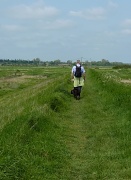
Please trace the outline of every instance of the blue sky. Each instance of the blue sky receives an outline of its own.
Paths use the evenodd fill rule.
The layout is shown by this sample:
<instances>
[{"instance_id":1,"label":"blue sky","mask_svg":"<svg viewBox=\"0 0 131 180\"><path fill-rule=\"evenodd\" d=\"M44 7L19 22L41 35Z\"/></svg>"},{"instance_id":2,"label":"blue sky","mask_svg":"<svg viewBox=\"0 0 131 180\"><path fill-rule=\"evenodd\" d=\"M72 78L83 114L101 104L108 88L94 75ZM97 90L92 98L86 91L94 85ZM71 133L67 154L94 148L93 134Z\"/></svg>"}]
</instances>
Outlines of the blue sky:
<instances>
[{"instance_id":1,"label":"blue sky","mask_svg":"<svg viewBox=\"0 0 131 180\"><path fill-rule=\"evenodd\" d=\"M73 61L82 58L82 60L98 61L102 59L106 59L112 62L116 61L117 62L131 63L131 9L131 0L65 0L67 1L59 0L0 0L0 58L9 59L27 59L31 60L35 58L39 58L44 61L49 61L59 59L62 61L72 60Z\"/></svg>"}]
</instances>

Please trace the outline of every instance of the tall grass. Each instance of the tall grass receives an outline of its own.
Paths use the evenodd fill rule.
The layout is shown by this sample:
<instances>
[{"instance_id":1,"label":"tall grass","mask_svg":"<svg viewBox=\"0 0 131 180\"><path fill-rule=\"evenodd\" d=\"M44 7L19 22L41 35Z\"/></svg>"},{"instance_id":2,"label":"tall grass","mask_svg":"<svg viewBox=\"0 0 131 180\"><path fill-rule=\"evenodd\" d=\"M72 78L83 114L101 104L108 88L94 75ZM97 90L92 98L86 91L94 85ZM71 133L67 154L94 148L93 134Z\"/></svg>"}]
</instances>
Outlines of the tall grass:
<instances>
[{"instance_id":1,"label":"tall grass","mask_svg":"<svg viewBox=\"0 0 131 180\"><path fill-rule=\"evenodd\" d=\"M89 120L86 125L90 134L89 142L88 147L92 151L88 151L96 158L95 164L95 169L100 180L101 179L129 179L131 178L130 174L130 170L131 166L130 167L131 160L130 156L131 152L131 134L130 136L131 128L130 120L131 116L131 110L130 112L131 103L131 87L114 81L114 79L106 80L101 70L90 70L89 76L91 81L92 81L93 85L89 91L89 95L91 90L94 94L93 98L88 96L91 100L91 107L87 103L88 113L88 117L93 120L89 123ZM90 116L90 110L93 113ZM90 128L93 131L89 131ZM94 135L92 134L94 130ZM94 109L91 108L94 106Z\"/></svg>"},{"instance_id":2,"label":"tall grass","mask_svg":"<svg viewBox=\"0 0 131 180\"><path fill-rule=\"evenodd\" d=\"M116 114L117 110L121 112L120 114L123 114L123 112L128 113L129 117L131 117L130 115L131 111L130 112L131 102L131 87L129 86L124 85L121 83L114 81L114 75L112 78L112 72L109 73L108 76L111 76L107 78L103 72L101 71L93 71L92 69L92 76L95 80L95 82L98 87L98 89L96 90L100 91L100 96L103 97L103 98L105 102L105 110L107 105L109 109L109 105L110 105L112 110L113 110ZM128 76L127 77L128 79Z\"/></svg>"},{"instance_id":3,"label":"tall grass","mask_svg":"<svg viewBox=\"0 0 131 180\"><path fill-rule=\"evenodd\" d=\"M16 91L11 98L9 94L1 100L2 110L3 111L1 124L0 155L0 178L3 180L14 180L19 179L24 180L45 180L60 179L65 180L70 179L74 180L78 179L130 179L130 161L131 163L130 155L131 151L130 146L131 139L130 132L131 129L130 124L130 86L126 86L119 83L110 78L105 79L105 74L110 73L108 70L87 70L87 78L81 94L81 98L78 102L70 93L70 91L72 84L69 79L70 73L67 71L70 69L65 69L68 75L55 77L55 79L51 74L45 81L24 89L20 93ZM59 75L63 75L63 70L56 69ZM41 71L41 73L52 73L52 68L50 71L46 72ZM35 74L40 73L36 69Z\"/></svg>"},{"instance_id":4,"label":"tall grass","mask_svg":"<svg viewBox=\"0 0 131 180\"><path fill-rule=\"evenodd\" d=\"M69 96L67 77L63 76L47 83L43 83L35 88L31 89L26 89L21 92L21 94L14 93L15 98L12 102L12 98L7 99L8 108L4 103L3 106L3 112L1 115L2 120L1 123L0 157L0 177L2 180L13 179L11 180L20 179L55 179L59 174L60 169L66 167L66 156L68 156L68 151L65 146L63 142L58 140L61 138L61 130L57 124L57 118L55 119L57 116L57 113L63 111L68 108L66 102ZM61 82L63 78L63 84Z\"/></svg>"}]
</instances>

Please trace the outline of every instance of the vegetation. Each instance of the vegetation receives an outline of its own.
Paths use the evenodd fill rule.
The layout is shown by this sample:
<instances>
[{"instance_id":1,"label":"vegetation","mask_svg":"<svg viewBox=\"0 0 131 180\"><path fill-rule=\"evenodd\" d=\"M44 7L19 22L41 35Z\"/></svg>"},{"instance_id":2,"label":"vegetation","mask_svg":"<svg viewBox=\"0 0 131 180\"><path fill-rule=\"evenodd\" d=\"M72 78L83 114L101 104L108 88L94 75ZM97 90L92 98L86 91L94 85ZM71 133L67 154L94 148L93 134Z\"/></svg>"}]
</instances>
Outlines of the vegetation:
<instances>
[{"instance_id":1,"label":"vegetation","mask_svg":"<svg viewBox=\"0 0 131 180\"><path fill-rule=\"evenodd\" d=\"M131 65L127 64L123 65L119 65L112 67L115 69L122 69L120 68L124 69L122 68L126 69L131 68Z\"/></svg>"},{"instance_id":2,"label":"vegetation","mask_svg":"<svg viewBox=\"0 0 131 180\"><path fill-rule=\"evenodd\" d=\"M0 120L0 137L0 178L3 180L45 180L60 179L64 180L89 179L118 179L122 180L131 179L130 171L131 167L131 160L130 156L131 152L131 130L130 121L131 113L130 109L131 105L131 88L130 84L131 74L131 69L86 69L86 77L85 85L82 90L81 99L76 101L70 93L72 86L70 79L70 68L66 67L5 67L1 66L0 71L0 95ZM125 83L121 80L129 80Z\"/></svg>"},{"instance_id":3,"label":"vegetation","mask_svg":"<svg viewBox=\"0 0 131 180\"><path fill-rule=\"evenodd\" d=\"M68 61L64 62L58 59L53 61L42 61L38 58L34 58L33 60L25 60L17 59L13 60L7 59L0 59L0 65L5 66L34 66L71 66L76 63L71 60L66 60ZM131 64L128 64L120 62L109 62L108 60L104 59L100 60L102 61L87 60L83 61L82 64L89 67L98 67L102 66L107 67L114 67L114 66L118 68L120 65L120 67L124 67L124 65L127 69L128 66L131 67Z\"/></svg>"}]
</instances>

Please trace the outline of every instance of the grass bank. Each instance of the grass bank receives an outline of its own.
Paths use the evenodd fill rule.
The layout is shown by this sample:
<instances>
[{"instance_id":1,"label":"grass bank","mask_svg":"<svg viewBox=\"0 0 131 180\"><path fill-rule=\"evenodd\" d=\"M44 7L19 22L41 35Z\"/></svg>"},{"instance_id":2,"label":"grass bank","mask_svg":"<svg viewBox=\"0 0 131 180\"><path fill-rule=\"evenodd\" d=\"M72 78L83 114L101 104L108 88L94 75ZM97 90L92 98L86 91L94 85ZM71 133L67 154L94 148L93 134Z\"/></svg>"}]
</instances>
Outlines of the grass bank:
<instances>
[{"instance_id":1,"label":"grass bank","mask_svg":"<svg viewBox=\"0 0 131 180\"><path fill-rule=\"evenodd\" d=\"M110 81L105 81L102 70L87 70L87 77L82 92L80 101L75 100L70 93L72 86L68 76L59 79L54 82L49 83L48 86L39 86L39 90L34 91L33 96L27 94L27 98L23 104L23 111L15 115L13 119L4 124L1 131L0 150L1 154L0 163L0 177L4 180L17 179L50 180L54 179L59 180L72 180L115 179L125 180L130 179L131 160L130 155L131 151L130 146L131 139L130 132L130 102L129 98L131 94L130 86L126 87L117 83L110 79ZM18 101L23 97L18 95L16 100ZM125 102L123 104L123 97L125 98ZM19 112L17 108L15 112Z\"/></svg>"}]
</instances>

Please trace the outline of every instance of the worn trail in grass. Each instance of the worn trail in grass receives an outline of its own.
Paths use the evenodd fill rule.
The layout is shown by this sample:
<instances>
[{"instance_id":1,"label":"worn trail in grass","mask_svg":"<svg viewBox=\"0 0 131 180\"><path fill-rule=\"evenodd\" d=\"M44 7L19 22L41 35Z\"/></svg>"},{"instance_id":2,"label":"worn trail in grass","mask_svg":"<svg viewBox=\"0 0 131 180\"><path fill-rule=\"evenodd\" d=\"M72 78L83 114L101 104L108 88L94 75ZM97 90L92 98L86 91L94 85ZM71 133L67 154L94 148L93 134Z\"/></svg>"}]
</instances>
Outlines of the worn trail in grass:
<instances>
[{"instance_id":1,"label":"worn trail in grass","mask_svg":"<svg viewBox=\"0 0 131 180\"><path fill-rule=\"evenodd\" d=\"M121 119L116 119L115 112L111 114L111 111L105 110L105 106L99 92L96 91L95 86L89 77L88 77L82 92L81 98L79 101L72 98L70 110L63 114L63 120L62 126L64 126L65 132L64 131L63 141L65 141L70 153L70 159L66 173L67 179L81 180L92 179L130 179L130 165L129 154L127 153L128 147L122 141L120 144L121 138L118 133L117 121ZM126 146L121 150L120 148L122 144Z\"/></svg>"},{"instance_id":2,"label":"worn trail in grass","mask_svg":"<svg viewBox=\"0 0 131 180\"><path fill-rule=\"evenodd\" d=\"M69 112L68 110L63 121L63 122L66 127L65 136L65 140L71 154L71 158L69 163L67 172L69 180L70 179L76 179L81 180L79 179L95 178L99 176L95 166L99 166L95 159L96 159L97 156L93 150L92 147L96 145L94 143L95 139L94 128L96 129L93 124L93 118L97 118L98 112L102 115L98 118L103 118L103 112L100 112L100 108L99 104L95 105L95 104L97 100L93 93L93 92L90 88L91 85L89 80L88 79L82 92L81 98L80 100L76 100L72 98L72 102L71 107Z\"/></svg>"}]
</instances>

